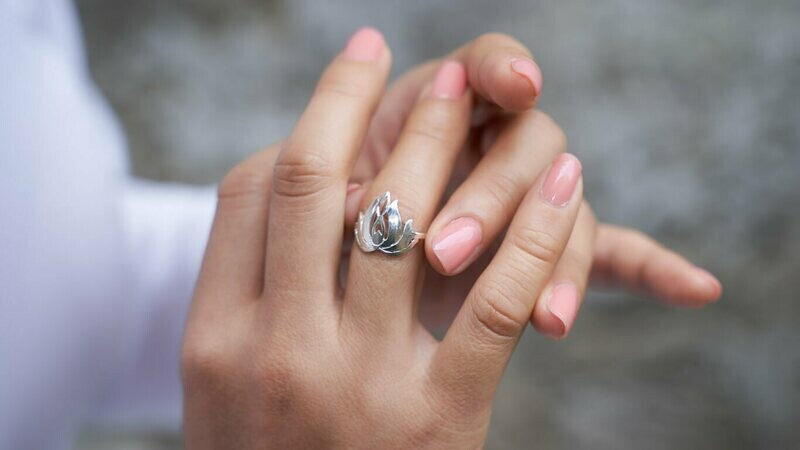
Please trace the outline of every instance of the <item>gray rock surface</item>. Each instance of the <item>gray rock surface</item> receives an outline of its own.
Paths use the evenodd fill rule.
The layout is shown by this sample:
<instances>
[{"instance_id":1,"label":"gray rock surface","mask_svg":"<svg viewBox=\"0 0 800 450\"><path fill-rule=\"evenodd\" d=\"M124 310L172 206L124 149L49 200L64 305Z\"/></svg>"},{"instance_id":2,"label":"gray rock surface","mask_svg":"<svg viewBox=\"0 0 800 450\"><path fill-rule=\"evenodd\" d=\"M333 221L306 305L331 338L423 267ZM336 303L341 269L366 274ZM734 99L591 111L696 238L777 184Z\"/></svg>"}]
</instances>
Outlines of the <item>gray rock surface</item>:
<instances>
[{"instance_id":1,"label":"gray rock surface","mask_svg":"<svg viewBox=\"0 0 800 450\"><path fill-rule=\"evenodd\" d=\"M151 178L202 183L215 182L236 160L286 135L304 105L318 73L356 27L370 23L384 31L395 55L395 74L427 58L438 56L485 31L502 31L516 36L533 50L544 72L545 90L540 106L559 121L570 138L570 149L584 161L587 195L602 219L643 229L720 275L726 290L723 301L701 310L675 310L638 297L616 293L590 295L569 340L555 343L529 332L518 349L497 398L488 448L790 449L800 446L800 107L800 1L625 0L560 2L550 1L277 1L79 0L94 76L121 118L128 135L135 173ZM171 438L90 433L81 441L82 448L173 448L180 442Z\"/></svg>"}]
</instances>

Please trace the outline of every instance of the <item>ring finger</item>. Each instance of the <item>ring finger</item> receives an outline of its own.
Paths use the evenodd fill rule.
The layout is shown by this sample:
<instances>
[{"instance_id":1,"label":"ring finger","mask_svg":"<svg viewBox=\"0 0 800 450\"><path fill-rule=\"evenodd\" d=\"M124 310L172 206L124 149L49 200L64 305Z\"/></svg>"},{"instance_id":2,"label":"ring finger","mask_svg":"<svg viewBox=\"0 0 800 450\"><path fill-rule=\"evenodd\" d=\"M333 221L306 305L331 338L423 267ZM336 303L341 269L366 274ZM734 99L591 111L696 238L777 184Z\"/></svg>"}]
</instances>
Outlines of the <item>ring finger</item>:
<instances>
[{"instance_id":1,"label":"ring finger","mask_svg":"<svg viewBox=\"0 0 800 450\"><path fill-rule=\"evenodd\" d=\"M381 171L371 185L361 204L362 210L374 199L389 191L394 199L399 200L399 210L403 221L412 219L415 231L426 231L448 182L455 159L465 140L469 125L470 95L466 88L466 71L461 63L449 61L442 64L431 85L423 92L406 124L395 149ZM354 250L351 256L342 320L344 326L353 325L375 337L388 328L408 328L413 317L414 300L417 292L422 252L415 248L405 255L397 257Z\"/></svg>"}]
</instances>

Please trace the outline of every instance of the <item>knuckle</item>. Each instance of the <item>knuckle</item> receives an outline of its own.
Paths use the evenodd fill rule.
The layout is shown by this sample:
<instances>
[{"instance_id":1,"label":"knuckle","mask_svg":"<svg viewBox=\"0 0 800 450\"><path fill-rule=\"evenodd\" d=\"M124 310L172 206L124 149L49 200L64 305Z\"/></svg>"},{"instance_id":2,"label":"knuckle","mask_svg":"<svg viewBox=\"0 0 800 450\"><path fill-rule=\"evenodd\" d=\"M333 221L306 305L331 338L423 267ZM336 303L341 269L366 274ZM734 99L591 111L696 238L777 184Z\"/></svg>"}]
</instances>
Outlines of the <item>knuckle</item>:
<instances>
[{"instance_id":1,"label":"knuckle","mask_svg":"<svg viewBox=\"0 0 800 450\"><path fill-rule=\"evenodd\" d=\"M559 261L559 265L564 265L576 270L588 272L591 266L591 255L577 250L571 251L564 251Z\"/></svg>"},{"instance_id":2,"label":"knuckle","mask_svg":"<svg viewBox=\"0 0 800 450\"><path fill-rule=\"evenodd\" d=\"M228 360L230 354L221 341L210 338L192 338L185 340L181 350L181 373L184 383L189 384L204 384L217 381L225 377L229 370Z\"/></svg>"},{"instance_id":3,"label":"knuckle","mask_svg":"<svg viewBox=\"0 0 800 450\"><path fill-rule=\"evenodd\" d=\"M284 385L289 383L293 383L296 377L291 362L287 359L274 356L267 356L262 363L260 370L260 376L265 380L267 384L274 385Z\"/></svg>"},{"instance_id":4,"label":"knuckle","mask_svg":"<svg viewBox=\"0 0 800 450\"><path fill-rule=\"evenodd\" d=\"M418 111L416 117L413 117L406 130L406 133L414 137L439 145L452 142L454 137L457 136L457 122L452 111L437 104L428 104L428 107Z\"/></svg>"},{"instance_id":5,"label":"knuckle","mask_svg":"<svg viewBox=\"0 0 800 450\"><path fill-rule=\"evenodd\" d=\"M564 131L550 115L537 109L525 113L521 120L527 122L533 134L548 148L554 149L559 153L565 152L568 147L567 137Z\"/></svg>"},{"instance_id":6,"label":"knuckle","mask_svg":"<svg viewBox=\"0 0 800 450\"><path fill-rule=\"evenodd\" d=\"M359 100L370 97L371 93L371 82L372 74L360 67L356 71L354 67L336 66L327 71L318 82L316 89L316 94L324 96L329 95L336 97Z\"/></svg>"},{"instance_id":7,"label":"knuckle","mask_svg":"<svg viewBox=\"0 0 800 450\"><path fill-rule=\"evenodd\" d=\"M272 168L279 149L279 145L273 145L251 156L247 159L233 167L220 181L217 187L218 209L236 209L253 205L263 205L264 197L268 194L271 181Z\"/></svg>"},{"instance_id":8,"label":"knuckle","mask_svg":"<svg viewBox=\"0 0 800 450\"><path fill-rule=\"evenodd\" d=\"M287 149L274 166L272 177L272 190L276 195L286 197L309 197L329 186L334 177L334 171L328 160L320 154L308 151Z\"/></svg>"},{"instance_id":9,"label":"knuckle","mask_svg":"<svg viewBox=\"0 0 800 450\"><path fill-rule=\"evenodd\" d=\"M494 174L490 177L488 177L485 186L485 191L495 203L497 205L517 205L521 193L521 189L514 177L505 173L500 172Z\"/></svg>"},{"instance_id":10,"label":"knuckle","mask_svg":"<svg viewBox=\"0 0 800 450\"><path fill-rule=\"evenodd\" d=\"M519 51L520 49L529 54L529 50L520 41L508 34L497 32L490 32L482 34L474 41L478 47L502 48Z\"/></svg>"},{"instance_id":11,"label":"knuckle","mask_svg":"<svg viewBox=\"0 0 800 450\"><path fill-rule=\"evenodd\" d=\"M652 239L648 235L641 231L637 229L625 229L624 232L627 239L634 243L638 245L646 245L651 243Z\"/></svg>"},{"instance_id":12,"label":"knuckle","mask_svg":"<svg viewBox=\"0 0 800 450\"><path fill-rule=\"evenodd\" d=\"M489 338L502 343L514 338L523 330L528 320L529 315L528 308L517 299L509 285L501 280L484 283L476 287L471 309L477 325L488 333Z\"/></svg>"},{"instance_id":13,"label":"knuckle","mask_svg":"<svg viewBox=\"0 0 800 450\"><path fill-rule=\"evenodd\" d=\"M358 100L365 98L366 96L362 88L342 80L324 80L326 81L321 81L316 90L317 95L337 97L341 97Z\"/></svg>"},{"instance_id":14,"label":"knuckle","mask_svg":"<svg viewBox=\"0 0 800 450\"><path fill-rule=\"evenodd\" d=\"M498 32L488 32L480 35L475 41L479 43L484 43L495 42L499 40L514 39L509 35L504 33Z\"/></svg>"},{"instance_id":15,"label":"knuckle","mask_svg":"<svg viewBox=\"0 0 800 450\"><path fill-rule=\"evenodd\" d=\"M234 207L255 198L260 198L268 192L270 181L270 172L262 170L250 164L242 163L233 168L223 177L218 186L217 195L220 208Z\"/></svg>"},{"instance_id":16,"label":"knuckle","mask_svg":"<svg viewBox=\"0 0 800 450\"><path fill-rule=\"evenodd\" d=\"M282 416L288 415L295 407L295 401L297 397L302 395L305 388L303 384L299 382L296 371L291 363L286 360L275 357L268 357L260 368L259 375L263 389L262 395L267 404L272 405L274 412Z\"/></svg>"},{"instance_id":17,"label":"knuckle","mask_svg":"<svg viewBox=\"0 0 800 450\"><path fill-rule=\"evenodd\" d=\"M410 125L406 131L407 135L437 144L444 143L447 139L447 133L441 129L437 129L428 125L421 126L419 125Z\"/></svg>"},{"instance_id":18,"label":"knuckle","mask_svg":"<svg viewBox=\"0 0 800 450\"><path fill-rule=\"evenodd\" d=\"M536 264L547 267L555 265L559 259L561 255L563 245L562 240L551 232L537 227L529 226L523 226L510 234L510 244L527 258L527 264L531 264L531 260Z\"/></svg>"}]
</instances>

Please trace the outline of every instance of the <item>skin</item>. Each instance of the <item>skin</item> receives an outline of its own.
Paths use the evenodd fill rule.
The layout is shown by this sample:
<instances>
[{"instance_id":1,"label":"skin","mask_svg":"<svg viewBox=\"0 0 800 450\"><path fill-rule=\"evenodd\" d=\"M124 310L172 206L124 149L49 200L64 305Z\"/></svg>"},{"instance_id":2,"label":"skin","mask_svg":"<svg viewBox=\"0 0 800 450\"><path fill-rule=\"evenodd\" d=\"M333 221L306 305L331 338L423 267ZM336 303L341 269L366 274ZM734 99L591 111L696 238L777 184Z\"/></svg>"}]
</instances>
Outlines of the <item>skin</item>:
<instances>
[{"instance_id":1,"label":"skin","mask_svg":"<svg viewBox=\"0 0 800 450\"><path fill-rule=\"evenodd\" d=\"M396 81L381 101L374 118L352 179L365 185L348 192L346 225L352 225L369 184L390 153L416 100L443 60L456 60L466 65L469 85L478 100L473 108L471 135L459 159L449 191L454 191L431 224L425 244L429 265L421 308L424 322L434 329L446 328L468 290L488 263L497 247L497 241L538 174L567 148L565 133L546 113L533 109L541 93L531 88L530 81L510 69L512 60L523 58L534 59L530 51L512 36L490 32L479 37L443 58L427 62L409 71ZM637 230L598 222L588 202L584 201L564 257L558 266L542 298L546 298L555 285L568 282L576 287L582 301L591 279L603 287L624 287L653 297L674 306L699 307L718 299L722 292L721 284L711 275ZM447 271L435 256L432 247L437 234L450 220L465 216L477 219L483 226L483 243L467 262L453 271ZM545 301L540 301L531 317L531 324L542 334L558 339L566 337L569 329L548 311Z\"/></svg>"},{"instance_id":2,"label":"skin","mask_svg":"<svg viewBox=\"0 0 800 450\"><path fill-rule=\"evenodd\" d=\"M469 289L486 266L497 248L498 238L539 173L567 148L565 134L546 113L533 109L541 93L531 88L530 81L510 69L511 60L532 57L530 51L511 36L493 33L483 35L446 56L417 66L396 80L381 99L352 173L346 203L345 224L348 238L367 189L391 153L416 100L444 59L458 61L466 66L469 85L477 100L473 107L470 136L461 153L448 190L452 194L431 224L425 244L428 263L420 308L423 320L429 327L439 330L447 327ZM604 287L624 287L676 306L699 307L719 298L722 286L714 277L642 233L631 229L598 222L588 202L584 202L563 259L559 264L543 297L547 297L556 284L569 283L575 286L582 301L591 279ZM467 262L452 272L445 269L433 253L432 246L437 234L450 220L464 216L477 219L483 226L482 244ZM530 323L543 334L558 339L566 337L570 330L547 310L546 301L538 302ZM261 158L268 173L281 147L280 142L267 149ZM342 256L345 263L349 255L348 241Z\"/></svg>"},{"instance_id":3,"label":"skin","mask_svg":"<svg viewBox=\"0 0 800 450\"><path fill-rule=\"evenodd\" d=\"M591 269L604 277L696 306L720 295L696 284L694 266L640 234L611 226L598 226L583 198L580 178L565 205L553 206L541 194L549 165L566 147L561 130L540 112L509 113L532 107L536 99L513 95L520 80L498 69L509 55L528 52L492 34L458 50L449 59L462 62L471 88L458 98L439 98L425 87L439 64L426 65L407 74L384 96L391 54L383 41L375 59L354 58L347 50L337 56L324 73L306 109L289 139L238 164L220 183L218 208L185 333L182 360L186 444L188 448L336 448L481 447L487 432L494 393L514 348L529 321L549 335L549 315L537 319L537 306L556 280L567 279L583 287ZM466 199L479 194L493 171L506 168L500 162L510 156L539 166L509 185L508 200L491 212L502 218L484 226L489 244L455 276L446 273L425 281L426 258L432 263L427 243L398 258L352 251L344 287L340 282L344 228L371 199L387 190L400 200L403 217L414 217L415 228L435 232L438 226L472 207ZM476 130L469 128L474 96L482 96L500 106L489 114L498 128L485 156L461 166ZM436 291L455 301L455 317L441 342L433 337L419 318L420 302ZM464 180L438 211L458 167ZM522 141L535 143L544 163L523 152ZM362 182L358 188L347 187L353 178ZM383 119L396 126L375 126ZM630 243L633 251L618 251Z\"/></svg>"}]
</instances>

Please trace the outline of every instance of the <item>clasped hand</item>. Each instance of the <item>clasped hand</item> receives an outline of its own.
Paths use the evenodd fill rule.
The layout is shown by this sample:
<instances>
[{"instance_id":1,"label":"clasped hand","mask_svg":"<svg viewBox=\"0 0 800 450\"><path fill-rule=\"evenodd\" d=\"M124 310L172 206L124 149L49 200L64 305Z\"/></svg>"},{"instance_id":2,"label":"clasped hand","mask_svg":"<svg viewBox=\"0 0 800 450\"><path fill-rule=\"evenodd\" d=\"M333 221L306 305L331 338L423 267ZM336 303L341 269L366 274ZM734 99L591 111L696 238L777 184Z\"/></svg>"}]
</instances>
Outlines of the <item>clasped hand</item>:
<instances>
[{"instance_id":1,"label":"clasped hand","mask_svg":"<svg viewBox=\"0 0 800 450\"><path fill-rule=\"evenodd\" d=\"M480 447L485 439L494 393L513 350L529 321L548 336L563 337L573 324L591 271L686 304L701 304L720 295L714 279L639 233L598 224L582 195L581 163L568 153L563 132L547 115L531 109L541 91L541 75L524 47L505 35L487 35L453 53L449 58L416 68L384 94L390 67L390 51L380 33L365 28L356 33L325 70L308 105L290 136L284 142L257 154L233 169L220 184L218 208L185 334L183 368L186 443L189 448L353 448ZM423 243L401 257L343 249L343 236L349 236L357 212L388 190L399 202L401 213L429 236ZM449 310L455 313L443 339L438 341L429 331Z\"/></svg>"}]
</instances>

